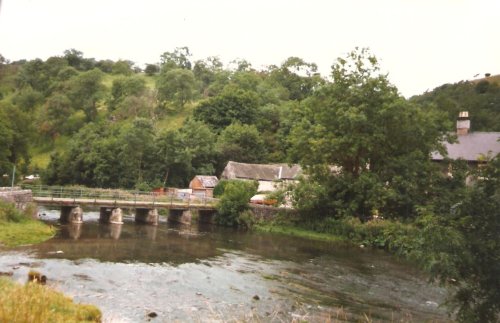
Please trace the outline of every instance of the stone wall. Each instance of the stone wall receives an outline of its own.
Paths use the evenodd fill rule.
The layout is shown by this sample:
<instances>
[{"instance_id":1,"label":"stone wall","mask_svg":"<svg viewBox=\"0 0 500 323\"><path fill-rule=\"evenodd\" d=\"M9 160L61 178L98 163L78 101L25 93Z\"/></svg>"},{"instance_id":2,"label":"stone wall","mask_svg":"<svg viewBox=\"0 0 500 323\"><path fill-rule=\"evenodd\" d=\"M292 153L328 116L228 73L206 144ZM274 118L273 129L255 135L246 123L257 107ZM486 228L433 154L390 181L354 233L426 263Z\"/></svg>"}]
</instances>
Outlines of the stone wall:
<instances>
[{"instance_id":1,"label":"stone wall","mask_svg":"<svg viewBox=\"0 0 500 323\"><path fill-rule=\"evenodd\" d=\"M270 221L274 219L277 215L282 214L287 214L294 215L297 213L296 210L287 208L278 208L270 206L260 205L255 204L257 205L251 205L250 209L253 213L255 217L257 220Z\"/></svg>"},{"instance_id":2,"label":"stone wall","mask_svg":"<svg viewBox=\"0 0 500 323\"><path fill-rule=\"evenodd\" d=\"M11 188L9 187L0 187L0 199L7 202L14 203L16 207L20 210L25 210L29 204L33 202L32 190L24 190L18 187Z\"/></svg>"}]
</instances>

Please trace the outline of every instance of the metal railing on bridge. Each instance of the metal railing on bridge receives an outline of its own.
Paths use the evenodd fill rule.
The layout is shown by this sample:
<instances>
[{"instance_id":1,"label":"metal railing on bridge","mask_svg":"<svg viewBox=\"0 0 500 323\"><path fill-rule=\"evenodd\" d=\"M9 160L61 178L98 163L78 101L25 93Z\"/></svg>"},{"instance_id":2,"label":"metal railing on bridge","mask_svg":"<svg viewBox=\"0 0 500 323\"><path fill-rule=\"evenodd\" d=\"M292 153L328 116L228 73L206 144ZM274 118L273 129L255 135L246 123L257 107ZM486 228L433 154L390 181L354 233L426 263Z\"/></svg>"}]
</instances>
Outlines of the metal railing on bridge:
<instances>
[{"instance_id":1,"label":"metal railing on bridge","mask_svg":"<svg viewBox=\"0 0 500 323\"><path fill-rule=\"evenodd\" d=\"M79 199L104 200L140 202L165 203L175 204L200 205L207 205L215 206L219 199L192 194L188 194L172 192L149 192L115 189L102 189L73 186L57 186L35 185L24 185L23 188L31 190L34 197Z\"/></svg>"}]
</instances>

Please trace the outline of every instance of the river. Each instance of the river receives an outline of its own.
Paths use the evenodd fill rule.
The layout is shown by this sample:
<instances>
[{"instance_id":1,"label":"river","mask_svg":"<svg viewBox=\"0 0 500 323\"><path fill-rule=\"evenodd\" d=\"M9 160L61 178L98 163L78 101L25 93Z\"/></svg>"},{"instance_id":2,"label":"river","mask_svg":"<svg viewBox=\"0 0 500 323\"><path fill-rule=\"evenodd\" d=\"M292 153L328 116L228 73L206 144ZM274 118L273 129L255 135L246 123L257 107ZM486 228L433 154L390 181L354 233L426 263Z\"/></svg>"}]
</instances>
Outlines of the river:
<instances>
[{"instance_id":1,"label":"river","mask_svg":"<svg viewBox=\"0 0 500 323\"><path fill-rule=\"evenodd\" d=\"M438 306L446 296L446 290L428 283L426 276L412 266L381 251L272 234L247 232L211 226L182 226L161 221L158 227L135 224L132 216L124 216L124 225L98 224L99 212L85 212L82 225L58 225L59 210L41 210L42 218L52 225L61 227L56 237L42 244L11 249L0 249L0 272L14 272L13 279L25 283L29 269L37 270L48 277L48 284L70 296L77 302L96 304L102 311L105 322L168 322L177 321L184 322L241 321L274 322L307 321L311 322L340 321L358 321L368 317L375 322L398 321L419 322L423 321L446 322L448 318L444 309Z\"/></svg>"}]
</instances>

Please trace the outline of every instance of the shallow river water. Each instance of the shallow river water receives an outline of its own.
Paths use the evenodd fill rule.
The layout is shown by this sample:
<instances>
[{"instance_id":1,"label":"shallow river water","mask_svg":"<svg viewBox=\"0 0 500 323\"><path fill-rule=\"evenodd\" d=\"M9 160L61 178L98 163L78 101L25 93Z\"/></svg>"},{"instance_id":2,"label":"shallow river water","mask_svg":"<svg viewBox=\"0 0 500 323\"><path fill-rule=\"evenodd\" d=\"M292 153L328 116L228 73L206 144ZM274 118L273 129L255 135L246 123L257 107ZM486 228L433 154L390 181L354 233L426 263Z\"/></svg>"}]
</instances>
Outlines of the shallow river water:
<instances>
[{"instance_id":1,"label":"shallow river water","mask_svg":"<svg viewBox=\"0 0 500 323\"><path fill-rule=\"evenodd\" d=\"M290 322L359 321L367 317L376 322L425 321L442 322L449 321L445 310L437 305L446 298L446 290L429 284L426 277L410 265L394 258L384 252L272 234L252 233L210 226L184 226L163 222L158 227L135 224L132 217L125 217L124 225L98 224L98 212L86 212L82 225L61 225L57 237L39 245L0 250L0 272L13 272L15 281L26 282L28 270L35 269L48 277L48 284L72 297L78 302L95 304L102 310L105 322L173 322L251 321L264 322ZM41 210L46 221L57 227L59 212L55 210Z\"/></svg>"}]
</instances>

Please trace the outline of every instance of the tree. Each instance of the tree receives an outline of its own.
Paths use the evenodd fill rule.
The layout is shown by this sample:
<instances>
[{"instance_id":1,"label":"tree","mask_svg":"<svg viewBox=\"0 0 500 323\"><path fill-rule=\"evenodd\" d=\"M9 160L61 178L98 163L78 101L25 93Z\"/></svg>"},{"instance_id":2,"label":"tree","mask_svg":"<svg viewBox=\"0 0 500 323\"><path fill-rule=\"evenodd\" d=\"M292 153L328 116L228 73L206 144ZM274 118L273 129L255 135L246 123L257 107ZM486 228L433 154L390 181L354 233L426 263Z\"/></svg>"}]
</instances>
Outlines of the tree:
<instances>
[{"instance_id":1,"label":"tree","mask_svg":"<svg viewBox=\"0 0 500 323\"><path fill-rule=\"evenodd\" d=\"M209 175L215 174L215 170L214 166L216 162L216 136L207 125L202 122L189 119L185 122L179 130L179 134L182 142L185 148L185 156L189 156L190 166L190 170L189 179L198 174Z\"/></svg>"},{"instance_id":2,"label":"tree","mask_svg":"<svg viewBox=\"0 0 500 323\"><path fill-rule=\"evenodd\" d=\"M19 88L23 88L30 87L34 90L42 93L47 96L50 92L51 88L50 78L45 69L44 62L40 59L35 59L24 64L21 68L19 72L16 77L16 82Z\"/></svg>"},{"instance_id":3,"label":"tree","mask_svg":"<svg viewBox=\"0 0 500 323\"><path fill-rule=\"evenodd\" d=\"M234 122L239 122L243 124L251 124L255 121L258 104L258 99L254 93L237 89L233 90L227 90L215 97L210 98L207 100L200 103L193 113L196 120L202 121L219 131L228 126Z\"/></svg>"},{"instance_id":4,"label":"tree","mask_svg":"<svg viewBox=\"0 0 500 323\"><path fill-rule=\"evenodd\" d=\"M281 67L273 69L270 76L273 80L287 89L291 100L302 100L312 94L315 88L318 88L324 81L317 72L317 65L314 63L309 63L298 57L289 57L281 66Z\"/></svg>"},{"instance_id":5,"label":"tree","mask_svg":"<svg viewBox=\"0 0 500 323\"><path fill-rule=\"evenodd\" d=\"M97 62L96 61L95 67L101 70L102 72L107 73L111 73L114 65L115 63L111 60L107 59L109 60L101 60Z\"/></svg>"},{"instance_id":6,"label":"tree","mask_svg":"<svg viewBox=\"0 0 500 323\"><path fill-rule=\"evenodd\" d=\"M33 137L34 130L30 116L26 113L8 103L4 104L0 102L0 170L4 172L3 174L9 170L12 165L28 165L30 161L30 143Z\"/></svg>"},{"instance_id":7,"label":"tree","mask_svg":"<svg viewBox=\"0 0 500 323\"><path fill-rule=\"evenodd\" d=\"M487 168L479 171L477 183L468 193L462 203L458 205L454 221L457 229L463 236L465 250L454 255L457 277L443 275L440 279L457 279L459 288L454 296L454 303L458 308L458 320L465 322L497 322L500 318L500 263L500 169L500 156L493 160Z\"/></svg>"},{"instance_id":8,"label":"tree","mask_svg":"<svg viewBox=\"0 0 500 323\"><path fill-rule=\"evenodd\" d=\"M67 61L69 65L69 66L73 67L78 70L81 70L82 68L84 58L83 57L83 52L79 51L75 49L64 50L64 57Z\"/></svg>"},{"instance_id":9,"label":"tree","mask_svg":"<svg viewBox=\"0 0 500 323\"><path fill-rule=\"evenodd\" d=\"M476 179L474 186L468 186L464 195L455 196L455 203L451 208L441 209L440 213L434 214L430 211L418 221L421 234L418 247L413 252L414 256L429 270L433 278L437 279L443 284L451 287L449 290L451 295L447 303L452 313L456 313L456 319L460 322L497 322L500 318L500 257L500 212L500 156L498 156L485 167L480 169L473 173ZM435 203L439 204L441 200L437 199Z\"/></svg>"},{"instance_id":10,"label":"tree","mask_svg":"<svg viewBox=\"0 0 500 323\"><path fill-rule=\"evenodd\" d=\"M266 160L267 149L257 129L254 125L243 125L238 123L234 123L224 129L221 133L217 142L217 147L224 165L230 160L239 162L256 163L264 163Z\"/></svg>"},{"instance_id":11,"label":"tree","mask_svg":"<svg viewBox=\"0 0 500 323\"><path fill-rule=\"evenodd\" d=\"M144 175L145 169L149 167L148 161L152 158L154 137L153 126L150 120L142 118L136 118L131 124L121 127L118 139L119 150L118 157L121 162L117 165L121 171L120 177L117 179L121 187L133 187L137 184L145 180Z\"/></svg>"},{"instance_id":12,"label":"tree","mask_svg":"<svg viewBox=\"0 0 500 323\"><path fill-rule=\"evenodd\" d=\"M162 182L165 185L169 184L173 186L180 187L186 184L190 169L189 153L185 149L182 137L179 132L170 130L163 133L158 136L155 141L156 156L155 161L158 165L154 168L159 176L161 176Z\"/></svg>"},{"instance_id":13,"label":"tree","mask_svg":"<svg viewBox=\"0 0 500 323\"><path fill-rule=\"evenodd\" d=\"M73 112L71 102L67 96L61 93L54 93L46 102L44 107L44 111L42 132L45 132L51 136L54 137L64 132L65 124L67 120Z\"/></svg>"},{"instance_id":14,"label":"tree","mask_svg":"<svg viewBox=\"0 0 500 323\"><path fill-rule=\"evenodd\" d=\"M332 68L333 82L317 91L305 102L302 113L302 120L293 129L291 135L291 157L302 164L311 174L310 180L324 182L328 199L321 201L328 204L328 215L338 216L342 214L355 215L363 218L368 217L376 210L383 212L385 216L415 216L417 205L424 202L429 182L437 171L429 157L431 152L441 148L440 141L444 136L444 116L434 111L423 109L399 96L396 88L389 83L386 76L378 73L379 69L376 58L368 53L367 49L352 51L346 59L339 58ZM332 166L338 167L337 172L332 172Z\"/></svg>"},{"instance_id":15,"label":"tree","mask_svg":"<svg viewBox=\"0 0 500 323\"><path fill-rule=\"evenodd\" d=\"M112 111L116 109L116 108L126 97L130 96L134 96L138 97L142 95L146 89L146 83L144 79L138 76L131 76L127 77L120 77L113 80L111 91L111 97L108 108Z\"/></svg>"},{"instance_id":16,"label":"tree","mask_svg":"<svg viewBox=\"0 0 500 323\"><path fill-rule=\"evenodd\" d=\"M177 68L190 70L192 65L189 59L192 55L190 52L188 47L176 47L173 52L164 52L160 57L162 67L162 71L166 71Z\"/></svg>"},{"instance_id":17,"label":"tree","mask_svg":"<svg viewBox=\"0 0 500 323\"><path fill-rule=\"evenodd\" d=\"M43 94L39 92L34 90L28 86L19 91L13 98L12 102L21 109L26 112L33 112L33 111L37 105L43 102L44 98Z\"/></svg>"},{"instance_id":18,"label":"tree","mask_svg":"<svg viewBox=\"0 0 500 323\"><path fill-rule=\"evenodd\" d=\"M11 129L4 111L0 108L0 138L3 138L0 141L0 176L10 171L11 167L11 149L13 141L14 134L12 129Z\"/></svg>"},{"instance_id":19,"label":"tree","mask_svg":"<svg viewBox=\"0 0 500 323\"><path fill-rule=\"evenodd\" d=\"M158 73L160 70L159 66L156 64L147 64L144 71L145 71L146 75L151 76Z\"/></svg>"},{"instance_id":20,"label":"tree","mask_svg":"<svg viewBox=\"0 0 500 323\"><path fill-rule=\"evenodd\" d=\"M176 107L181 108L189 101L193 99L195 86L195 79L192 71L186 69L176 68L160 74L157 80L156 86L158 93L158 99L161 101L172 101Z\"/></svg>"},{"instance_id":21,"label":"tree","mask_svg":"<svg viewBox=\"0 0 500 323\"><path fill-rule=\"evenodd\" d=\"M124 60L119 60L113 64L112 69L112 73L115 74L119 74L127 76L131 75L133 72L132 67L134 64L133 62Z\"/></svg>"},{"instance_id":22,"label":"tree","mask_svg":"<svg viewBox=\"0 0 500 323\"><path fill-rule=\"evenodd\" d=\"M214 165L216 157L215 144L215 136L208 126L199 121L187 120L180 129L167 131L159 135L155 141L155 147L156 151L154 155L153 165L149 170L155 174L149 175L149 178L160 179L162 183L181 187L187 185L189 180L196 174L210 175L214 173Z\"/></svg>"},{"instance_id":23,"label":"tree","mask_svg":"<svg viewBox=\"0 0 500 323\"><path fill-rule=\"evenodd\" d=\"M83 110L88 121L93 121L97 116L97 102L103 97L104 88L101 82L103 74L99 69L94 69L80 74L71 79L69 87L70 88L68 96L72 101L75 108Z\"/></svg>"},{"instance_id":24,"label":"tree","mask_svg":"<svg viewBox=\"0 0 500 323\"><path fill-rule=\"evenodd\" d=\"M193 72L196 79L200 85L200 91L206 98L209 94L208 89L211 84L215 82L217 78L217 74L222 72L222 63L218 57L209 57L204 60L200 60L196 61L193 68Z\"/></svg>"},{"instance_id":25,"label":"tree","mask_svg":"<svg viewBox=\"0 0 500 323\"><path fill-rule=\"evenodd\" d=\"M77 75L78 75L78 71L74 68L69 66L60 70L57 76L58 81L59 81L63 82L68 80Z\"/></svg>"}]
</instances>

